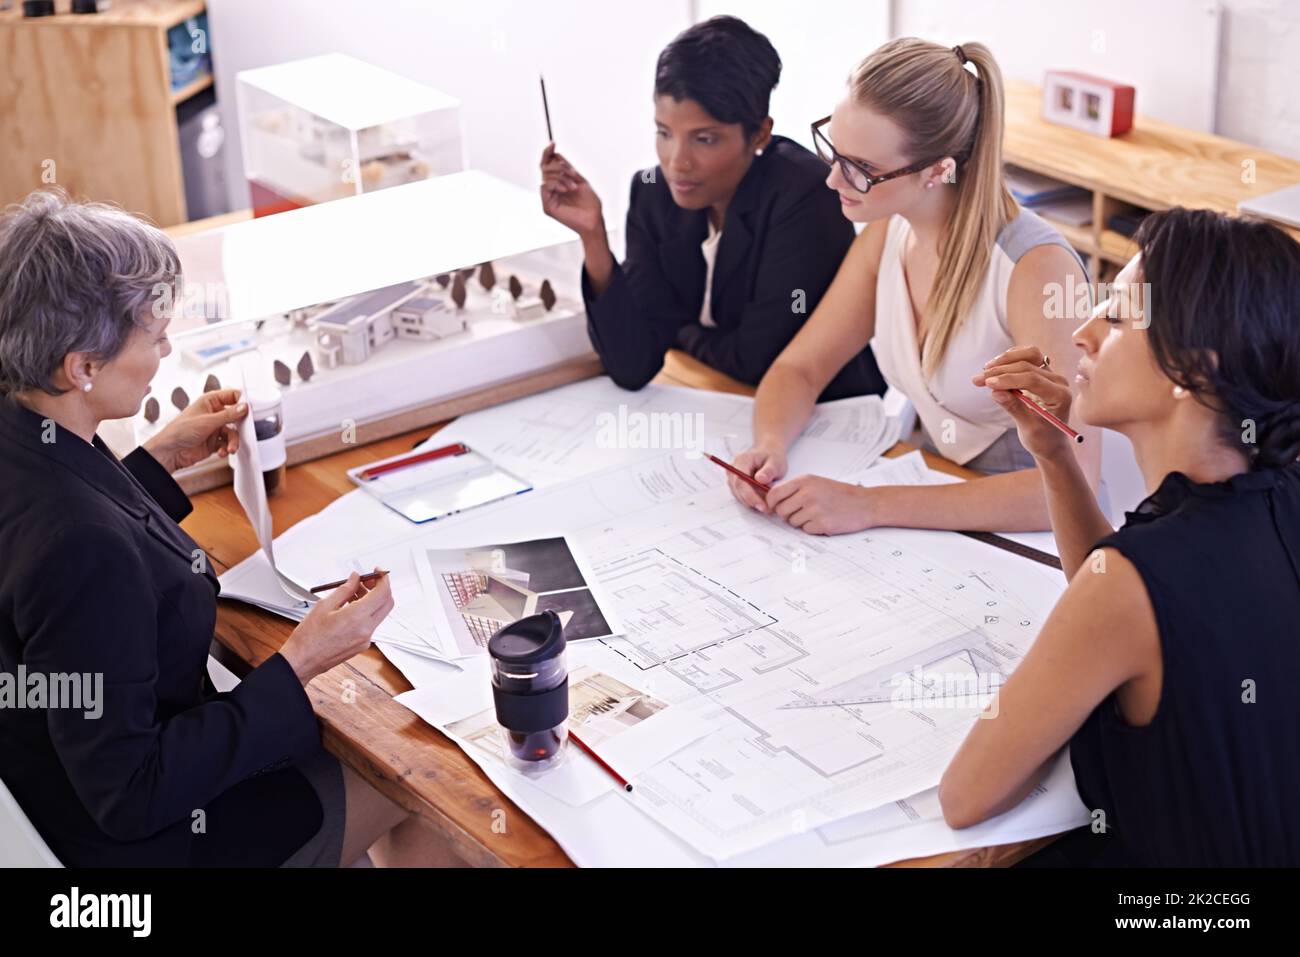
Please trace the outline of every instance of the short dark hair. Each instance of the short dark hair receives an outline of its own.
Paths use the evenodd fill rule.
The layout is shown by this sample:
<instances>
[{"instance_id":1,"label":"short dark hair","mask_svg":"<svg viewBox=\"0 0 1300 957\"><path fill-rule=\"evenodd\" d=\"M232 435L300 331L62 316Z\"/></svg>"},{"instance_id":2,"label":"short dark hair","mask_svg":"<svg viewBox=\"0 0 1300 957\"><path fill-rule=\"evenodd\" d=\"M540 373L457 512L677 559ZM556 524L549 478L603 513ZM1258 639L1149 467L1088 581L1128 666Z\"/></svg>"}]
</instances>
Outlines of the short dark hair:
<instances>
[{"instance_id":1,"label":"short dark hair","mask_svg":"<svg viewBox=\"0 0 1300 957\"><path fill-rule=\"evenodd\" d=\"M753 136L768 115L770 94L779 81L782 65L776 50L767 38L740 19L732 16L715 16L683 31L661 51L656 67L655 96L668 95L678 101L689 99L696 101L720 123L741 123L747 136Z\"/></svg>"},{"instance_id":2,"label":"short dark hair","mask_svg":"<svg viewBox=\"0 0 1300 957\"><path fill-rule=\"evenodd\" d=\"M1151 284L1148 336L1153 355L1165 375L1225 416L1224 433L1240 443L1245 419L1255 423L1255 441L1250 463L1253 469L1286 467L1300 459L1300 244L1281 229L1266 222L1233 217L1207 210L1175 208L1146 216L1135 238L1140 248L1142 280Z\"/></svg>"}]
</instances>

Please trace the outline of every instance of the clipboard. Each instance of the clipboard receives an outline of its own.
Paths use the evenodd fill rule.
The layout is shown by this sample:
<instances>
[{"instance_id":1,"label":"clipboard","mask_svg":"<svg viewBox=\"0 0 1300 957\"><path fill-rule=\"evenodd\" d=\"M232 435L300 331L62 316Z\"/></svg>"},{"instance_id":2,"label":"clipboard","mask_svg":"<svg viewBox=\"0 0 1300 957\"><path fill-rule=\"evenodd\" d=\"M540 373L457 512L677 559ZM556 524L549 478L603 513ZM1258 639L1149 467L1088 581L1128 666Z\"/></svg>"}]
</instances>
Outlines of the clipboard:
<instances>
[{"instance_id":1,"label":"clipboard","mask_svg":"<svg viewBox=\"0 0 1300 957\"><path fill-rule=\"evenodd\" d=\"M534 486L461 443L424 452L406 453L369 463L347 471L348 479L412 523L422 524L531 491Z\"/></svg>"}]
</instances>

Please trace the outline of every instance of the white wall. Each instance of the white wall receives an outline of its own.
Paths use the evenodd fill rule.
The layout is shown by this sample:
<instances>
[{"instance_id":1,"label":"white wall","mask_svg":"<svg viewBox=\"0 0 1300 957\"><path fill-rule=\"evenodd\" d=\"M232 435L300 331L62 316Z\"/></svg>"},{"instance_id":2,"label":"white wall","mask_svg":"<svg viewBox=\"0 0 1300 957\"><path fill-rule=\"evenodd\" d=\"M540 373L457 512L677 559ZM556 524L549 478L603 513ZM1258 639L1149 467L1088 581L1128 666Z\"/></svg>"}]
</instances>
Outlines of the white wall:
<instances>
[{"instance_id":1,"label":"white wall","mask_svg":"<svg viewBox=\"0 0 1300 957\"><path fill-rule=\"evenodd\" d=\"M848 75L862 58L889 38L890 0L817 0L812 4L780 0L701 0L696 4L699 20L723 13L738 16L769 37L783 61L782 77L770 101L775 130L812 148L810 125L832 111L844 92Z\"/></svg>"},{"instance_id":2,"label":"white wall","mask_svg":"<svg viewBox=\"0 0 1300 957\"><path fill-rule=\"evenodd\" d=\"M951 45L970 40L988 44L1006 76L1040 84L1047 69L1075 69L1135 85L1137 111L1186 127L1208 131L1213 129L1217 87L1218 5L1212 0L1093 0L1082 3L1060 0L896 0L893 28L896 36L916 36Z\"/></svg>"},{"instance_id":3,"label":"white wall","mask_svg":"<svg viewBox=\"0 0 1300 957\"><path fill-rule=\"evenodd\" d=\"M1216 133L1300 159L1300 44L1300 0L1222 0L1224 7Z\"/></svg>"},{"instance_id":4,"label":"white wall","mask_svg":"<svg viewBox=\"0 0 1300 957\"><path fill-rule=\"evenodd\" d=\"M622 229L630 178L636 169L654 164L652 88L654 63L661 47L690 23L687 0L645 5L595 0L554 0L544 3L515 0L208 0L217 88L227 135L226 159L232 209L250 205L242 168L234 90L237 71L334 51L348 53L460 98L463 128L471 166L528 187L539 182L538 161L547 136L538 86L538 71L545 74L554 132L561 149L589 176L605 202L609 225Z\"/></svg>"},{"instance_id":5,"label":"white wall","mask_svg":"<svg viewBox=\"0 0 1300 957\"><path fill-rule=\"evenodd\" d=\"M1008 75L1039 82L1047 67L1087 69L1136 84L1139 111L1172 122L1209 129L1288 155L1300 156L1300 0L913 0L664 0L653 5L622 0L276 0L208 0L219 98L230 140L226 157L232 209L247 207L235 112L234 77L237 71L335 50L359 57L460 97L470 164L524 186L537 184L537 161L545 136L536 80L539 70L546 74L557 140L601 192L610 226L621 228L631 172L654 162L651 92L654 62L662 46L695 18L729 11L770 35L786 66L772 105L778 131L807 143L808 123L831 110L854 63L890 36L918 35L949 44L975 39L989 43ZM1206 8L1222 8L1216 22Z\"/></svg>"}]
</instances>

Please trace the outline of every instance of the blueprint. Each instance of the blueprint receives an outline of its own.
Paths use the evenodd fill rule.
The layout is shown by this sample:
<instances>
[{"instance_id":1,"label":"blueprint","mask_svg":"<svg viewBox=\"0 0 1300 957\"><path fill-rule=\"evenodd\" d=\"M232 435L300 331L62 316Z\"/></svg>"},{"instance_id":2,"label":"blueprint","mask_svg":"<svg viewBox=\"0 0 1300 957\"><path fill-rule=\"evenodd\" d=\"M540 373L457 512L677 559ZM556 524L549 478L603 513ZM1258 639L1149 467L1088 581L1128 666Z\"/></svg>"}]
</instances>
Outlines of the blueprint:
<instances>
[{"instance_id":1,"label":"blueprint","mask_svg":"<svg viewBox=\"0 0 1300 957\"><path fill-rule=\"evenodd\" d=\"M632 800L639 809L708 858L723 861L788 836L793 826L817 828L931 789L991 694L1020 661L1065 582L1026 572L1026 560L950 533L887 529L830 538L811 537L734 502L717 467L675 452L536 492L517 501L454 517L430 534L443 548L509 536L528 539L554 533L558 524L583 548L625 627L624 637L572 644L572 664L630 677L630 683L699 717L712 731L635 775ZM410 535L361 555L357 564L389 563L388 550L410 551ZM930 694L935 681L960 688L957 694ZM422 613L400 602L396 616Z\"/></svg>"}]
</instances>

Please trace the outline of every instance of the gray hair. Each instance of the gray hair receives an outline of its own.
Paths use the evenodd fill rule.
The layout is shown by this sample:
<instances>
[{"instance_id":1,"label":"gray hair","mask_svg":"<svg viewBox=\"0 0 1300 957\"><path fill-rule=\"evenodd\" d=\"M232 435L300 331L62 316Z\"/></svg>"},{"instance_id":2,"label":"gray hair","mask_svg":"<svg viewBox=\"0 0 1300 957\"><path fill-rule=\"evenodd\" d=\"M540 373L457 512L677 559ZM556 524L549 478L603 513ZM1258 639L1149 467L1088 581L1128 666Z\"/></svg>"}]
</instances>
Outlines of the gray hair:
<instances>
[{"instance_id":1,"label":"gray hair","mask_svg":"<svg viewBox=\"0 0 1300 957\"><path fill-rule=\"evenodd\" d=\"M0 222L0 391L11 396L22 390L37 389L53 395L66 391L56 387L52 378L69 352L86 352L105 362L114 358L126 344L134 327L148 324L140 316L147 302L172 295L181 266L173 244L160 230L110 204L73 202L61 191L35 191L20 204L9 206Z\"/></svg>"}]
</instances>

